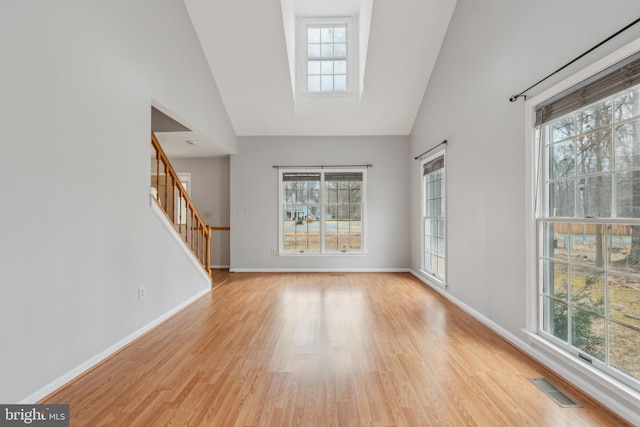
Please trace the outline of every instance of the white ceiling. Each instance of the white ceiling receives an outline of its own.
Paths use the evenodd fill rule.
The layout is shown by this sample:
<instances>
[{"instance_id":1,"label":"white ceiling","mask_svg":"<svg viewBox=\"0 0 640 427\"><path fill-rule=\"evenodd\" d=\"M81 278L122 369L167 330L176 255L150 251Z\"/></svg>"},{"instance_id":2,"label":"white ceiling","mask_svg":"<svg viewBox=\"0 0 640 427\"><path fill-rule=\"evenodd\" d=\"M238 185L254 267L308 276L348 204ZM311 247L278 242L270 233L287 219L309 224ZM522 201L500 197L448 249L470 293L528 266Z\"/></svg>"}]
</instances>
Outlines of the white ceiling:
<instances>
[{"instance_id":1,"label":"white ceiling","mask_svg":"<svg viewBox=\"0 0 640 427\"><path fill-rule=\"evenodd\" d=\"M374 0L362 97L358 115L350 117L296 117L285 37L281 0L184 0L237 136L268 135L406 135L410 132L457 0ZM354 0L295 0L298 17L325 15L334 10L338 16L353 10Z\"/></svg>"}]
</instances>

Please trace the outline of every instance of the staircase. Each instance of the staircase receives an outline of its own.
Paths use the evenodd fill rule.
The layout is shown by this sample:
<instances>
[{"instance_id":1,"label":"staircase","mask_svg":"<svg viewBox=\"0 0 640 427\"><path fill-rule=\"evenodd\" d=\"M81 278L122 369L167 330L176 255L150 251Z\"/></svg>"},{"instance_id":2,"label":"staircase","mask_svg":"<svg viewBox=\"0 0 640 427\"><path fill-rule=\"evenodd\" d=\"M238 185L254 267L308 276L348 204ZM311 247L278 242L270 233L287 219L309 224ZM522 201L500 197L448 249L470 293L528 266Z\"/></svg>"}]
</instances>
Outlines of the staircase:
<instances>
[{"instance_id":1,"label":"staircase","mask_svg":"<svg viewBox=\"0 0 640 427\"><path fill-rule=\"evenodd\" d=\"M153 131L151 137L151 144L156 153L152 163L151 187L156 202L174 226L176 230L210 277L211 277L210 258L210 245L211 231L208 225L206 225L197 211L187 192L160 145Z\"/></svg>"}]
</instances>

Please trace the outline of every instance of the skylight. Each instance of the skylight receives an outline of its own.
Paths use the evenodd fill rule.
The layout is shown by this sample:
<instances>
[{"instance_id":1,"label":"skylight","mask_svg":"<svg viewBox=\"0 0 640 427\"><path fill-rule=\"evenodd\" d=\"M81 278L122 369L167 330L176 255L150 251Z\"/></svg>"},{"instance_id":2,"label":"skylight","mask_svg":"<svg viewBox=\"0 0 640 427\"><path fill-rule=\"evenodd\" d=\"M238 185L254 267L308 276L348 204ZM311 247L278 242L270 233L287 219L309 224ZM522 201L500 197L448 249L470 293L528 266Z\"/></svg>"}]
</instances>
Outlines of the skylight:
<instances>
[{"instance_id":1,"label":"skylight","mask_svg":"<svg viewBox=\"0 0 640 427\"><path fill-rule=\"evenodd\" d=\"M297 116L317 117L345 117L357 114L363 89L364 74L373 0L347 0L320 2L313 2L306 0L281 0L282 11L295 111Z\"/></svg>"}]
</instances>

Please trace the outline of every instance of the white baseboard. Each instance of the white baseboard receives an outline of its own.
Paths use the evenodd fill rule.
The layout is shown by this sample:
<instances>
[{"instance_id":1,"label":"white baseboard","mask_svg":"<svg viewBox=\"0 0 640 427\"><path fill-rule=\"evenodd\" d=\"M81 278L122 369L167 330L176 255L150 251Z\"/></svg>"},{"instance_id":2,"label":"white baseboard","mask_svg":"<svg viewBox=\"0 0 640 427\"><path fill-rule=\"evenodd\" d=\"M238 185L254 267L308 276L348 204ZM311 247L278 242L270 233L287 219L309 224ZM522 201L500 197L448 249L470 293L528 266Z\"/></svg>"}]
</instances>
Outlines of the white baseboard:
<instances>
[{"instance_id":1,"label":"white baseboard","mask_svg":"<svg viewBox=\"0 0 640 427\"><path fill-rule=\"evenodd\" d=\"M409 268L230 268L230 272L249 272L284 273L327 273L350 272L384 273L395 272L410 272Z\"/></svg>"},{"instance_id":2,"label":"white baseboard","mask_svg":"<svg viewBox=\"0 0 640 427\"><path fill-rule=\"evenodd\" d=\"M204 295L210 292L210 289L204 289L193 296L186 301L157 318L124 338L75 368L18 402L18 404L33 404L37 402L57 390L97 365L160 324L192 303Z\"/></svg>"},{"instance_id":3,"label":"white baseboard","mask_svg":"<svg viewBox=\"0 0 640 427\"><path fill-rule=\"evenodd\" d=\"M451 302L532 358L565 379L612 411L636 426L640 426L640 416L637 412L638 402L638 393L617 384L612 380L607 380L608 384L602 384L607 390L593 387L578 370L558 362L543 352L503 328L482 314L448 293L445 288L433 285L422 275L410 268L410 273ZM572 361L572 365L579 363Z\"/></svg>"},{"instance_id":4,"label":"white baseboard","mask_svg":"<svg viewBox=\"0 0 640 427\"><path fill-rule=\"evenodd\" d=\"M229 269L230 267L230 265L210 265L210 268L213 269Z\"/></svg>"}]
</instances>

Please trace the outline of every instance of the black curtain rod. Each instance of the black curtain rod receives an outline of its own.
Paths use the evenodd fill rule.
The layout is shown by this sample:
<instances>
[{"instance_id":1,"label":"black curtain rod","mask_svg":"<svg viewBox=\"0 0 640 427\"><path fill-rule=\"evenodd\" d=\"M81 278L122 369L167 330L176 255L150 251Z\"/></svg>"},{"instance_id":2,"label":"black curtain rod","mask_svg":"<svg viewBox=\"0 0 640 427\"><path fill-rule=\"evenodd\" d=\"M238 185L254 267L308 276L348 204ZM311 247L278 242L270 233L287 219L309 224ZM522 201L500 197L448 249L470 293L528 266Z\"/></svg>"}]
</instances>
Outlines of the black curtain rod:
<instances>
[{"instance_id":1,"label":"black curtain rod","mask_svg":"<svg viewBox=\"0 0 640 427\"><path fill-rule=\"evenodd\" d=\"M552 73L542 79L516 95L511 96L509 99L510 102L515 102L519 97L523 97L526 101L526 97L525 93L566 68L596 49L630 28L640 22L640 17L634 21L610 36L604 40L582 54L575 58Z\"/></svg>"},{"instance_id":2,"label":"black curtain rod","mask_svg":"<svg viewBox=\"0 0 640 427\"><path fill-rule=\"evenodd\" d=\"M373 164L364 164L362 165L327 165L305 166L293 166L273 165L274 170L275 169L286 168L298 168L302 169L309 168L318 168L322 169L329 168L347 168L364 167L368 168L373 167Z\"/></svg>"},{"instance_id":3,"label":"black curtain rod","mask_svg":"<svg viewBox=\"0 0 640 427\"><path fill-rule=\"evenodd\" d=\"M444 141L431 148L423 153L415 157L414 160L417 160L422 157L426 154L432 151L441 145L449 143L447 142L449 141L445 140Z\"/></svg>"}]
</instances>

